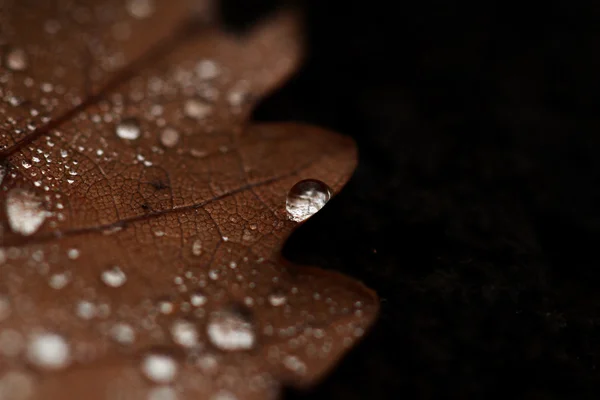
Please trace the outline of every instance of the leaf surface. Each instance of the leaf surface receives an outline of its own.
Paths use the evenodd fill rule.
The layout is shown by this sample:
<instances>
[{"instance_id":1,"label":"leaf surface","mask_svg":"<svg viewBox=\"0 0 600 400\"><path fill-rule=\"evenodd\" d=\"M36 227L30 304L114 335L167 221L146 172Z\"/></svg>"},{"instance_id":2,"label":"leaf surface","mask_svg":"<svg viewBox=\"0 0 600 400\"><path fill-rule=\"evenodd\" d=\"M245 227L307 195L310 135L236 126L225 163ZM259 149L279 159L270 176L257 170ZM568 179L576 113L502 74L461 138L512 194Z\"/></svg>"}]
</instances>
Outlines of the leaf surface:
<instances>
[{"instance_id":1,"label":"leaf surface","mask_svg":"<svg viewBox=\"0 0 600 400\"><path fill-rule=\"evenodd\" d=\"M307 386L320 379L363 334L377 316L377 297L360 283L342 275L305 266L294 266L281 259L280 248L297 223L286 211L286 197L293 185L305 179L317 179L337 193L354 170L356 154L351 140L321 129L297 124L247 124L249 114L256 101L280 84L299 63L301 51L297 20L292 13L283 13L240 38L220 31L207 2L133 0L79 1L66 0L40 1L0 0L1 52L0 111L2 246L0 257L0 399L260 399L277 397L281 385Z\"/></svg>"}]
</instances>

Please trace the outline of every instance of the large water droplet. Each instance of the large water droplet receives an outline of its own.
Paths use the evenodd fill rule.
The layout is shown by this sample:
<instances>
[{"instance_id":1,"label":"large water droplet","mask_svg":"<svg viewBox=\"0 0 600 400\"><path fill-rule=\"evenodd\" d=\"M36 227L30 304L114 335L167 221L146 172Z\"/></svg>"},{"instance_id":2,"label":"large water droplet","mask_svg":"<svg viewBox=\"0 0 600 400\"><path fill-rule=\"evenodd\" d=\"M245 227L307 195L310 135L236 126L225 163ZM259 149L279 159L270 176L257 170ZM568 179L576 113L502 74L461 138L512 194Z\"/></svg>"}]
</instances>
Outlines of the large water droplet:
<instances>
[{"instance_id":1,"label":"large water droplet","mask_svg":"<svg viewBox=\"0 0 600 400\"><path fill-rule=\"evenodd\" d=\"M128 140L134 140L139 138L141 131L139 123L136 119L132 118L123 119L117 126L115 130L118 137Z\"/></svg>"},{"instance_id":2,"label":"large water droplet","mask_svg":"<svg viewBox=\"0 0 600 400\"><path fill-rule=\"evenodd\" d=\"M295 184L290 190L287 196L286 207L290 219L299 222L306 220L317 212L328 202L331 197L331 189L324 183L318 180L312 179L306 179Z\"/></svg>"},{"instance_id":3,"label":"large water droplet","mask_svg":"<svg viewBox=\"0 0 600 400\"><path fill-rule=\"evenodd\" d=\"M70 349L69 345L63 337L54 333L45 333L34 336L29 342L27 350L27 357L30 362L41 368L55 370L64 368L70 363Z\"/></svg>"},{"instance_id":4,"label":"large water droplet","mask_svg":"<svg viewBox=\"0 0 600 400\"><path fill-rule=\"evenodd\" d=\"M176 361L170 356L163 354L152 353L145 356L142 362L141 368L144 375L153 382L158 383L168 383L173 381L177 373L178 367Z\"/></svg>"},{"instance_id":5,"label":"large water droplet","mask_svg":"<svg viewBox=\"0 0 600 400\"><path fill-rule=\"evenodd\" d=\"M218 312L211 313L207 326L207 334L212 344L219 349L229 351L237 351L250 349L254 346L256 339L255 332L249 317L240 311L234 310L226 310Z\"/></svg>"},{"instance_id":6,"label":"large water droplet","mask_svg":"<svg viewBox=\"0 0 600 400\"><path fill-rule=\"evenodd\" d=\"M28 61L28 57L25 51L21 48L11 48L5 55L4 59L4 63L5 67L11 70L16 71L21 71L25 70L28 66L29 62Z\"/></svg>"},{"instance_id":7,"label":"large water droplet","mask_svg":"<svg viewBox=\"0 0 600 400\"><path fill-rule=\"evenodd\" d=\"M212 105L205 101L200 99L194 98L195 99L190 99L185 102L184 107L184 114L188 117L199 120L207 117L212 111Z\"/></svg>"},{"instance_id":8,"label":"large water droplet","mask_svg":"<svg viewBox=\"0 0 600 400\"><path fill-rule=\"evenodd\" d=\"M125 274L118 266L114 266L113 268L103 271L101 275L101 280L107 285L111 287L120 287L126 282L127 278Z\"/></svg>"},{"instance_id":9,"label":"large water droplet","mask_svg":"<svg viewBox=\"0 0 600 400\"><path fill-rule=\"evenodd\" d=\"M43 207L42 201L37 197L35 193L26 190L17 188L9 191L6 201L6 209L9 225L14 232L27 236L36 232L43 223L49 214Z\"/></svg>"}]
</instances>

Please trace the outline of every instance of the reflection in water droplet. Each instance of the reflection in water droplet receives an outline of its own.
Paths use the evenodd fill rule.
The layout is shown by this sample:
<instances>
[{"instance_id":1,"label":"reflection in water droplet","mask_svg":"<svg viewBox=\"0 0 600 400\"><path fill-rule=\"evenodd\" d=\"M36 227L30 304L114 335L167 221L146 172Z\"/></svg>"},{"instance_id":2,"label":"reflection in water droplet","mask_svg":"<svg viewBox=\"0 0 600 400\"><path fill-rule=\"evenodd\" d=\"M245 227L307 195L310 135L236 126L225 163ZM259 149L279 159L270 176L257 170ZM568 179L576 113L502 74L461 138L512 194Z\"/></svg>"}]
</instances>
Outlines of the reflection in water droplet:
<instances>
[{"instance_id":1,"label":"reflection in water droplet","mask_svg":"<svg viewBox=\"0 0 600 400\"><path fill-rule=\"evenodd\" d=\"M198 345L198 333L195 326L192 322L183 320L176 320L171 324L170 331L174 342L184 347L194 347Z\"/></svg>"},{"instance_id":2,"label":"reflection in water droplet","mask_svg":"<svg viewBox=\"0 0 600 400\"><path fill-rule=\"evenodd\" d=\"M126 118L121 121L116 127L115 131L118 137L128 140L133 140L137 139L140 135L141 131L139 123L136 119L132 118Z\"/></svg>"},{"instance_id":3,"label":"reflection in water droplet","mask_svg":"<svg viewBox=\"0 0 600 400\"><path fill-rule=\"evenodd\" d=\"M172 148L176 146L179 140L180 135L178 131L172 128L166 128L161 132L160 137L160 141L163 146L167 148Z\"/></svg>"},{"instance_id":4,"label":"reflection in water droplet","mask_svg":"<svg viewBox=\"0 0 600 400\"><path fill-rule=\"evenodd\" d=\"M254 346L256 338L253 326L249 318L240 312L230 310L228 311L215 312L211 315L207 325L207 334L212 344L221 350L232 351L246 350L250 349Z\"/></svg>"},{"instance_id":5,"label":"reflection in water droplet","mask_svg":"<svg viewBox=\"0 0 600 400\"><path fill-rule=\"evenodd\" d=\"M101 280L107 285L111 287L120 287L126 282L127 278L125 274L118 266L114 266L113 268L103 271L101 275Z\"/></svg>"},{"instance_id":6,"label":"reflection in water droplet","mask_svg":"<svg viewBox=\"0 0 600 400\"><path fill-rule=\"evenodd\" d=\"M11 70L16 71L21 71L25 70L28 66L28 58L26 53L23 49L19 48L12 48L5 54L4 63L5 67Z\"/></svg>"},{"instance_id":7,"label":"reflection in water droplet","mask_svg":"<svg viewBox=\"0 0 600 400\"><path fill-rule=\"evenodd\" d=\"M9 225L14 232L27 236L36 232L46 219L49 213L43 209L43 202L37 197L35 193L19 188L9 191L6 201L6 211Z\"/></svg>"},{"instance_id":8,"label":"reflection in water droplet","mask_svg":"<svg viewBox=\"0 0 600 400\"><path fill-rule=\"evenodd\" d=\"M320 210L329 200L331 196L331 189L324 183L318 180L308 179L296 183L289 191L286 202L286 208L290 219L297 222L303 221L310 217Z\"/></svg>"},{"instance_id":9,"label":"reflection in water droplet","mask_svg":"<svg viewBox=\"0 0 600 400\"><path fill-rule=\"evenodd\" d=\"M127 0L127 9L130 15L135 18L140 19L144 19L148 17L154 13L155 7L154 0Z\"/></svg>"},{"instance_id":10,"label":"reflection in water droplet","mask_svg":"<svg viewBox=\"0 0 600 400\"><path fill-rule=\"evenodd\" d=\"M212 105L203 100L199 99L190 99L185 102L184 107L184 114L188 117L199 120L207 117L212 111Z\"/></svg>"},{"instance_id":11,"label":"reflection in water droplet","mask_svg":"<svg viewBox=\"0 0 600 400\"><path fill-rule=\"evenodd\" d=\"M45 333L34 336L29 342L27 350L27 357L30 362L39 367L52 370L62 369L68 365L70 361L70 349L68 344L62 336L52 333Z\"/></svg>"},{"instance_id":12,"label":"reflection in water droplet","mask_svg":"<svg viewBox=\"0 0 600 400\"><path fill-rule=\"evenodd\" d=\"M144 375L153 382L158 383L168 383L174 380L178 369L177 364L173 358L167 355L153 353L145 356L142 362L141 368Z\"/></svg>"}]
</instances>

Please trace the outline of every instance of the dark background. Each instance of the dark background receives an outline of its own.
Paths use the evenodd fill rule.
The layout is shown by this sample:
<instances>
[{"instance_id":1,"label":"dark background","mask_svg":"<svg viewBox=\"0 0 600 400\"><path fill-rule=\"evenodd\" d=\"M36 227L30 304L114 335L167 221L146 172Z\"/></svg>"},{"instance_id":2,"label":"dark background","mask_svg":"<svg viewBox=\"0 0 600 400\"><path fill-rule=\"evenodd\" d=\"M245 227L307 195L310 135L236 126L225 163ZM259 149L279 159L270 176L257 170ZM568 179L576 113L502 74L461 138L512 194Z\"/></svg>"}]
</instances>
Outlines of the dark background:
<instances>
[{"instance_id":1,"label":"dark background","mask_svg":"<svg viewBox=\"0 0 600 400\"><path fill-rule=\"evenodd\" d=\"M284 88L261 105L254 117L259 120L300 120L324 126L355 138L361 159L357 171L343 192L293 235L284 252L291 260L342 271L364 281L382 297L382 312L377 325L328 378L310 392L286 391L285 399L342 399L517 398L538 399L587 398L599 393L600 331L600 268L598 257L600 233L600 115L600 6L582 3L542 4L535 8L495 2L442 4L438 1L345 0L305 0L309 56L303 69ZM231 27L242 30L282 2L273 0L225 0L223 13Z\"/></svg>"}]
</instances>

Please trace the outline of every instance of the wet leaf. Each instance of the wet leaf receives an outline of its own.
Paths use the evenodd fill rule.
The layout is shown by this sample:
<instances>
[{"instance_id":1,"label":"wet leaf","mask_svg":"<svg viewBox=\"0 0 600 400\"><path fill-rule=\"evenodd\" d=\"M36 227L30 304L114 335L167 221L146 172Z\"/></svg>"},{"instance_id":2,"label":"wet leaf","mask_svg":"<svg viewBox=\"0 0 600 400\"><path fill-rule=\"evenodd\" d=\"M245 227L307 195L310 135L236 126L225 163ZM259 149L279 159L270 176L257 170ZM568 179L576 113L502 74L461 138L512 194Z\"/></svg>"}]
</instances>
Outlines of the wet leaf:
<instances>
[{"instance_id":1,"label":"wet leaf","mask_svg":"<svg viewBox=\"0 0 600 400\"><path fill-rule=\"evenodd\" d=\"M355 147L350 140L318 128L294 124L246 124L252 106L290 74L300 60L301 48L294 14L283 13L240 38L219 31L208 2L175 0L38 1L0 0L1 51L0 90L1 197L0 302L0 399L260 399L277 397L281 385L307 386L319 380L364 333L374 319L378 306L374 293L346 276L305 266L294 266L281 259L280 248L292 229L323 206L345 184L355 165Z\"/></svg>"}]
</instances>

